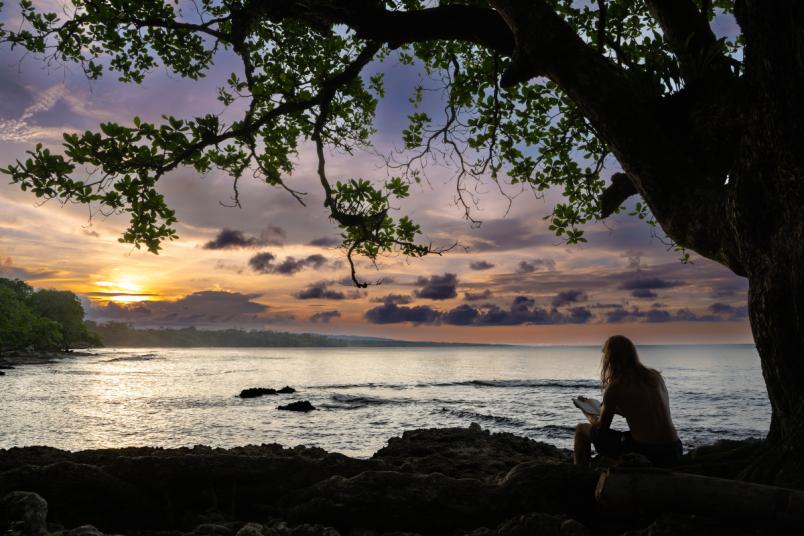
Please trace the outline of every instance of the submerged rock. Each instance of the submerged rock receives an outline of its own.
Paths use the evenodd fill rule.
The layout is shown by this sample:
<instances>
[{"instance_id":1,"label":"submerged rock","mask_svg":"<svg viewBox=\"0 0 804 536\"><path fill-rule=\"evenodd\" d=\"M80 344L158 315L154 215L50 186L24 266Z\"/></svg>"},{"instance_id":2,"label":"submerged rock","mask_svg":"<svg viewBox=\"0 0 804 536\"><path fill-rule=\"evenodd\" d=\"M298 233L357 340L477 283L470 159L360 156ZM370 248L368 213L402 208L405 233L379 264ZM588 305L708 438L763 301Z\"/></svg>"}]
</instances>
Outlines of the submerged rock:
<instances>
[{"instance_id":1,"label":"submerged rock","mask_svg":"<svg viewBox=\"0 0 804 536\"><path fill-rule=\"evenodd\" d=\"M238 396L241 398L252 398L259 397L265 395L277 395L277 390L270 388L248 388L243 390L242 390Z\"/></svg>"},{"instance_id":2,"label":"submerged rock","mask_svg":"<svg viewBox=\"0 0 804 536\"><path fill-rule=\"evenodd\" d=\"M293 388L289 386L286 386L276 391L280 394L291 394L296 392L296 389Z\"/></svg>"},{"instance_id":3,"label":"submerged rock","mask_svg":"<svg viewBox=\"0 0 804 536\"><path fill-rule=\"evenodd\" d=\"M305 412L312 411L316 409L308 400L293 402L286 405L281 405L276 409L288 411Z\"/></svg>"}]
</instances>

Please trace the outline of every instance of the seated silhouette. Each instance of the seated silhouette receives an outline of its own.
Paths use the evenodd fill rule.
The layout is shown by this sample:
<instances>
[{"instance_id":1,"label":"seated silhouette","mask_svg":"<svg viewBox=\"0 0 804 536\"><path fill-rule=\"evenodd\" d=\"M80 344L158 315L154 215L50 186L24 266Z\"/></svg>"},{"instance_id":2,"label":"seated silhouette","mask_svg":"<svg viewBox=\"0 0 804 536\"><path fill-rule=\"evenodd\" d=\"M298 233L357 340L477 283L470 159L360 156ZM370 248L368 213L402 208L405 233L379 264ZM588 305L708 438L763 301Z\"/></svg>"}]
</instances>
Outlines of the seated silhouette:
<instances>
[{"instance_id":1,"label":"seated silhouette","mask_svg":"<svg viewBox=\"0 0 804 536\"><path fill-rule=\"evenodd\" d=\"M603 390L603 398L599 415L586 414L589 422L576 425L574 444L574 462L580 464L586 464L590 461L592 444L598 454L619 460L623 454L633 452L643 455L655 465L666 467L677 463L682 454L682 445L672 421L667 390L663 378L658 371L644 366L640 361L634 344L626 336L614 335L605 342L601 362L601 378ZM615 413L626 418L629 430L624 432L610 429Z\"/></svg>"}]
</instances>

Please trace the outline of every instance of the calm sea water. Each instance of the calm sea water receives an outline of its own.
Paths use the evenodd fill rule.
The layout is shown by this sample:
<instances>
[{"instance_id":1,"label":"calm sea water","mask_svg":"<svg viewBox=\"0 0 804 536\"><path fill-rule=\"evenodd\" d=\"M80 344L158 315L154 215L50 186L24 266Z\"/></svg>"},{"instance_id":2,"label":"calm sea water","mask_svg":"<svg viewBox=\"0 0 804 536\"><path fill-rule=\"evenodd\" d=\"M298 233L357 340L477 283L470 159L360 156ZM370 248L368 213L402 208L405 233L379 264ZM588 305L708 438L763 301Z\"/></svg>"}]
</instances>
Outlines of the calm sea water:
<instances>
[{"instance_id":1,"label":"calm sea water","mask_svg":"<svg viewBox=\"0 0 804 536\"><path fill-rule=\"evenodd\" d=\"M575 395L600 397L597 375L600 353L598 347L451 347L447 348L179 349L109 349L54 364L19 367L0 379L0 447L47 445L71 450L139 445L182 446L201 444L225 447L275 442L287 445L312 445L354 456L369 456L390 438L412 428L462 426L475 422L493 431L506 431L570 448L574 425L584 418L570 402ZM659 346L639 348L643 362L662 371L668 386L674 420L686 448L725 438L761 437L767 432L770 410L756 352L752 346ZM286 385L299 389L296 394L247 399L235 397L244 387L279 387ZM320 410L305 414L275 410L278 404L302 399L310 401ZM624 421L616 416L613 427L624 429Z\"/></svg>"}]
</instances>

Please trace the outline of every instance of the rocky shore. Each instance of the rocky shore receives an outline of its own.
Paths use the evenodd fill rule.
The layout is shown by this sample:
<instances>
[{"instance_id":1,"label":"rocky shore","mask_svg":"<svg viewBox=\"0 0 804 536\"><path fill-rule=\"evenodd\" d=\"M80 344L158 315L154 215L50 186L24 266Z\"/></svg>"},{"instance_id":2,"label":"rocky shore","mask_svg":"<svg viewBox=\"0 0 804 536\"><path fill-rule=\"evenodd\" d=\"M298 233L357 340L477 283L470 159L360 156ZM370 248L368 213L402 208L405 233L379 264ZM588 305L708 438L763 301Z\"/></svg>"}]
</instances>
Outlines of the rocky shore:
<instances>
[{"instance_id":1,"label":"rocky shore","mask_svg":"<svg viewBox=\"0 0 804 536\"><path fill-rule=\"evenodd\" d=\"M90 352L75 350L59 352L55 351L35 351L26 351L0 354L0 370L11 370L18 366L29 365L51 364L64 359L76 357L92 355Z\"/></svg>"},{"instance_id":2,"label":"rocky shore","mask_svg":"<svg viewBox=\"0 0 804 536\"><path fill-rule=\"evenodd\" d=\"M738 517L695 516L669 512L648 514L611 512L595 500L595 487L602 468L573 466L568 451L507 433L492 434L473 424L468 428L412 430L392 440L369 459L355 459L316 448L287 448L274 444L223 449L200 446L179 449L133 448L68 452L46 447L0 449L0 535L14 527L12 534L88 536L123 534L130 536L346 536L459 535L486 536L618 534L641 535L676 534L763 534L772 532L766 521L752 523ZM676 470L733 479L762 445L758 442L725 442L690 453Z\"/></svg>"}]
</instances>

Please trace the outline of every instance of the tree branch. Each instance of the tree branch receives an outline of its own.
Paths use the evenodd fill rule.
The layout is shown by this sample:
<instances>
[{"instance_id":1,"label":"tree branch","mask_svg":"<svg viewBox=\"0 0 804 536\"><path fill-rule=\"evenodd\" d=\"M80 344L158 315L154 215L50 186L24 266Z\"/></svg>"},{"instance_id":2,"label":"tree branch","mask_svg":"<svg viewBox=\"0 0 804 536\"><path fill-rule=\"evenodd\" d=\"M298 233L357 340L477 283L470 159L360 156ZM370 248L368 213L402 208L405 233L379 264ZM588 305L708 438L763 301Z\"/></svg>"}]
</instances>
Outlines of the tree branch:
<instances>
[{"instance_id":1,"label":"tree branch","mask_svg":"<svg viewBox=\"0 0 804 536\"><path fill-rule=\"evenodd\" d=\"M462 5L442 5L437 7L408 11L388 11L383 6L384 2L373 0L288 0L283 1L255 0L246 9L277 22L287 18L298 19L317 26L339 24L345 24L354 30L360 38L384 42L395 48L410 43L437 40L458 40L470 42L495 50L503 54L510 54L513 49L513 39L510 31L497 12L491 9Z\"/></svg>"},{"instance_id":2,"label":"tree branch","mask_svg":"<svg viewBox=\"0 0 804 536\"><path fill-rule=\"evenodd\" d=\"M730 76L731 72L728 60L710 27L705 14L700 11L691 0L645 0L646 6L661 27L665 38L677 57L683 78L688 82L703 78L710 74Z\"/></svg>"},{"instance_id":3,"label":"tree branch","mask_svg":"<svg viewBox=\"0 0 804 536\"><path fill-rule=\"evenodd\" d=\"M661 105L658 95L647 92L632 82L628 72L614 64L581 39L573 29L543 0L492 0L492 4L500 13L513 32L516 44L510 71L503 79L509 85L540 75L548 76L577 104L605 143L611 148L637 192L641 195L664 230L676 243L729 266L738 274L742 269L734 237L727 232L725 215L726 203L722 182L714 181L702 171L703 167L690 156L681 139L674 138L657 112Z\"/></svg>"},{"instance_id":4,"label":"tree branch","mask_svg":"<svg viewBox=\"0 0 804 536\"><path fill-rule=\"evenodd\" d=\"M600 199L601 205L601 219L604 219L612 215L622 204L627 199L632 196L637 194L638 192L631 181L625 173L614 173L611 178L611 183L603 192Z\"/></svg>"}]
</instances>

